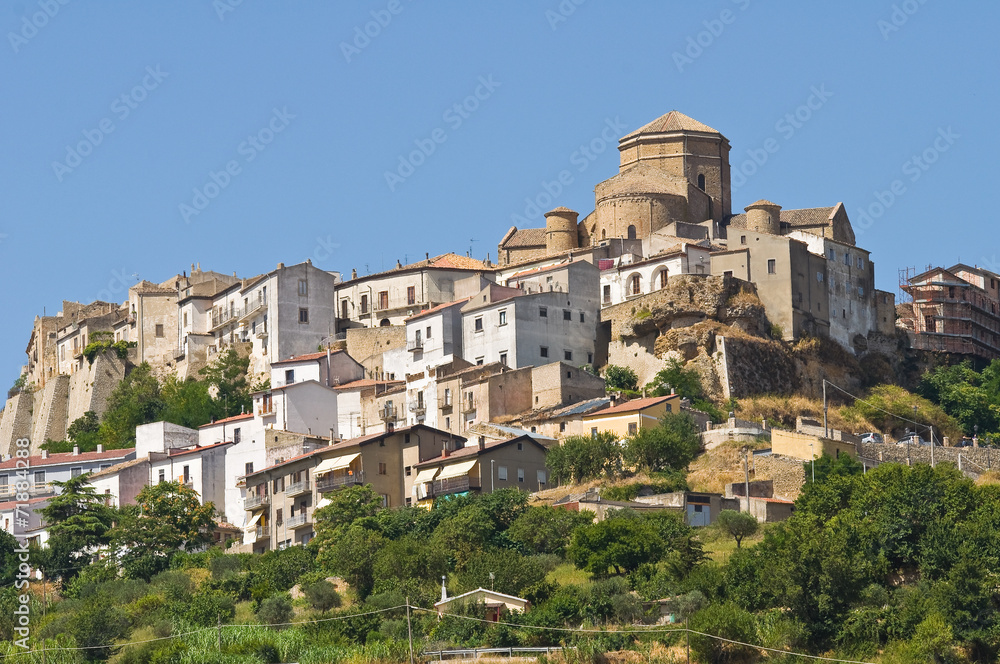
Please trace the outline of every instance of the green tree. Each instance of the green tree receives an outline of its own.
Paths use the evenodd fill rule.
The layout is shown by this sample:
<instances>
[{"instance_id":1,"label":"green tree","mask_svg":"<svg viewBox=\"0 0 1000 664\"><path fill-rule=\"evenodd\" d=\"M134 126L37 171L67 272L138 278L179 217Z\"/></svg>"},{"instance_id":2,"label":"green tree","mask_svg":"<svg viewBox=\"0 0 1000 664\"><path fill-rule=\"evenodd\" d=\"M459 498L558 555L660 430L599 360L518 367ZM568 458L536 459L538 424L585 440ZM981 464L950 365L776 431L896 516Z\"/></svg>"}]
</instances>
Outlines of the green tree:
<instances>
[{"instance_id":1,"label":"green tree","mask_svg":"<svg viewBox=\"0 0 1000 664\"><path fill-rule=\"evenodd\" d=\"M616 365L608 365L605 370L604 377L607 390L618 390L635 391L638 387L638 377L635 371L630 368Z\"/></svg>"},{"instance_id":2,"label":"green tree","mask_svg":"<svg viewBox=\"0 0 1000 664\"><path fill-rule=\"evenodd\" d=\"M576 435L565 438L561 445L550 448L546 457L546 464L555 480L560 483L569 481L576 483L591 479L602 478L613 479L623 475L623 465L622 448L618 443L616 433L605 431L590 436Z\"/></svg>"},{"instance_id":3,"label":"green tree","mask_svg":"<svg viewBox=\"0 0 1000 664\"><path fill-rule=\"evenodd\" d=\"M546 575L545 571L538 561L509 550L490 549L478 552L472 555L458 575L458 582L463 591L469 591L481 587L512 595L519 596L528 588L544 580Z\"/></svg>"},{"instance_id":4,"label":"green tree","mask_svg":"<svg viewBox=\"0 0 1000 664\"><path fill-rule=\"evenodd\" d=\"M349 526L359 519L375 516L382 506L382 499L370 484L362 486L352 486L326 495L329 504L315 511L314 518L317 544L323 544L325 538L332 536L334 532L343 527Z\"/></svg>"},{"instance_id":5,"label":"green tree","mask_svg":"<svg viewBox=\"0 0 1000 664\"><path fill-rule=\"evenodd\" d=\"M308 602L313 609L325 613L334 608L341 606L342 600L334 585L325 579L321 579L313 583L303 586L302 590Z\"/></svg>"},{"instance_id":6,"label":"green tree","mask_svg":"<svg viewBox=\"0 0 1000 664\"><path fill-rule=\"evenodd\" d=\"M635 515L615 514L599 522L575 530L567 556L579 568L598 575L606 575L610 571L620 574L633 572L645 563L654 563L660 560L668 548L654 524Z\"/></svg>"},{"instance_id":7,"label":"green tree","mask_svg":"<svg viewBox=\"0 0 1000 664\"><path fill-rule=\"evenodd\" d=\"M927 372L922 377L919 390L921 395L940 405L946 412L960 423L965 434L972 436L977 426L981 433L1000 431L1000 361L994 360L982 373L976 372L968 361L952 366L943 366Z\"/></svg>"},{"instance_id":8,"label":"green tree","mask_svg":"<svg viewBox=\"0 0 1000 664\"><path fill-rule=\"evenodd\" d=\"M49 576L68 581L85 565L96 550L109 544L111 540L111 530L116 511L105 504L103 496L99 496L89 482L90 473L62 481L53 481L54 485L61 491L51 498L41 512L43 518L49 525L50 536L44 569Z\"/></svg>"},{"instance_id":9,"label":"green tree","mask_svg":"<svg viewBox=\"0 0 1000 664\"><path fill-rule=\"evenodd\" d=\"M637 468L650 472L656 472L685 469L695 457L701 448L698 425L688 413L667 413L661 418L659 426L641 429L627 440L624 456L627 462Z\"/></svg>"},{"instance_id":10,"label":"green tree","mask_svg":"<svg viewBox=\"0 0 1000 664\"><path fill-rule=\"evenodd\" d=\"M237 415L243 412L250 412L252 408L252 392L260 386L250 386L247 374L250 358L241 356L231 347L220 354L214 362L200 370L205 382L216 389L215 403L217 416L221 418Z\"/></svg>"},{"instance_id":11,"label":"green tree","mask_svg":"<svg viewBox=\"0 0 1000 664\"><path fill-rule=\"evenodd\" d=\"M68 440L79 447L80 451L95 451L99 440L100 421L97 415L94 411L86 411L83 415L72 422L67 429L67 436Z\"/></svg>"},{"instance_id":12,"label":"green tree","mask_svg":"<svg viewBox=\"0 0 1000 664\"><path fill-rule=\"evenodd\" d=\"M214 516L215 508L212 502L201 505L197 492L176 482L163 482L144 487L136 497L136 504L122 508L119 522L111 531L112 544L117 552L125 574L132 578L147 579L166 568L171 558L182 549L195 549L210 543L215 525Z\"/></svg>"},{"instance_id":13,"label":"green tree","mask_svg":"<svg viewBox=\"0 0 1000 664\"><path fill-rule=\"evenodd\" d=\"M181 381L176 376L172 375L166 378L161 389L161 396L165 404L165 408L162 414L162 419L169 422L190 428L196 428L212 421L212 417L217 411L218 406L209 393L209 386L207 382L190 379Z\"/></svg>"},{"instance_id":14,"label":"green tree","mask_svg":"<svg viewBox=\"0 0 1000 664\"><path fill-rule=\"evenodd\" d=\"M318 547L317 561L323 569L341 576L355 591L360 599L364 599L371 593L375 582L375 567L379 551L386 543L385 539L376 531L357 525L350 525L339 530L334 537L329 539Z\"/></svg>"},{"instance_id":15,"label":"green tree","mask_svg":"<svg viewBox=\"0 0 1000 664\"><path fill-rule=\"evenodd\" d=\"M278 593L262 601L257 610L257 616L259 621L263 624L269 625L277 628L281 628L291 621L294 615L291 597L286 593Z\"/></svg>"},{"instance_id":16,"label":"green tree","mask_svg":"<svg viewBox=\"0 0 1000 664\"><path fill-rule=\"evenodd\" d=\"M701 397L703 393L701 382L698 373L692 369L685 369L682 363L675 358L670 358L667 363L667 367L658 372L650 383L646 384L646 392L651 396L663 396L671 394L671 389L682 397L694 400Z\"/></svg>"},{"instance_id":17,"label":"green tree","mask_svg":"<svg viewBox=\"0 0 1000 664\"><path fill-rule=\"evenodd\" d=\"M747 512L741 512L733 510L724 509L719 512L717 519L717 526L726 534L734 538L739 549L744 538L755 535L759 528L759 523L756 517Z\"/></svg>"},{"instance_id":18,"label":"green tree","mask_svg":"<svg viewBox=\"0 0 1000 664\"><path fill-rule=\"evenodd\" d=\"M555 554L564 556L574 531L578 528L593 523L594 513L587 511L572 511L564 508L545 506L531 506L512 523L508 531L510 538L536 554Z\"/></svg>"},{"instance_id":19,"label":"green tree","mask_svg":"<svg viewBox=\"0 0 1000 664\"><path fill-rule=\"evenodd\" d=\"M144 362L129 373L114 389L108 399L107 407L100 426L99 436L106 449L121 449L135 446L135 427L159 420L166 407L161 395L159 382L153 374L149 364Z\"/></svg>"}]
</instances>

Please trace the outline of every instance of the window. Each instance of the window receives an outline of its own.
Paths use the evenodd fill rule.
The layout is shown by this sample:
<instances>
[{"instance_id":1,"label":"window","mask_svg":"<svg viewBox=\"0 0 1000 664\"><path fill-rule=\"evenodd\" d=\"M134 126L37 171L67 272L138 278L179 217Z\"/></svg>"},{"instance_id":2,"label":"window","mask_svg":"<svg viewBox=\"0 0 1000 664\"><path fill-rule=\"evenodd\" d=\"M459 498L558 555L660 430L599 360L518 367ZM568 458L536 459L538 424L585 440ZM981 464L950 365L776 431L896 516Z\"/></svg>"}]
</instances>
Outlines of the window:
<instances>
[{"instance_id":1,"label":"window","mask_svg":"<svg viewBox=\"0 0 1000 664\"><path fill-rule=\"evenodd\" d=\"M857 261L856 264L858 269L863 269L864 267L864 259L861 257L857 257Z\"/></svg>"},{"instance_id":2,"label":"window","mask_svg":"<svg viewBox=\"0 0 1000 664\"><path fill-rule=\"evenodd\" d=\"M445 428L446 430L450 430L450 417L446 417L445 420Z\"/></svg>"},{"instance_id":3,"label":"window","mask_svg":"<svg viewBox=\"0 0 1000 664\"><path fill-rule=\"evenodd\" d=\"M545 358L549 356L548 352L549 350L547 346L541 346L540 349L540 357Z\"/></svg>"},{"instance_id":4,"label":"window","mask_svg":"<svg viewBox=\"0 0 1000 664\"><path fill-rule=\"evenodd\" d=\"M564 350L564 360L567 361L572 361L573 357L572 351L568 350Z\"/></svg>"},{"instance_id":5,"label":"window","mask_svg":"<svg viewBox=\"0 0 1000 664\"><path fill-rule=\"evenodd\" d=\"M860 286L857 289L858 294L859 298L862 297L864 297L864 288Z\"/></svg>"},{"instance_id":6,"label":"window","mask_svg":"<svg viewBox=\"0 0 1000 664\"><path fill-rule=\"evenodd\" d=\"M579 314L579 322L581 323L585 323L585 313L581 311Z\"/></svg>"},{"instance_id":7,"label":"window","mask_svg":"<svg viewBox=\"0 0 1000 664\"><path fill-rule=\"evenodd\" d=\"M726 277L732 278L734 273L730 270L726 271L724 271L723 276Z\"/></svg>"},{"instance_id":8,"label":"window","mask_svg":"<svg viewBox=\"0 0 1000 664\"><path fill-rule=\"evenodd\" d=\"M611 302L611 289L610 285L603 285L603 302L606 304Z\"/></svg>"},{"instance_id":9,"label":"window","mask_svg":"<svg viewBox=\"0 0 1000 664\"><path fill-rule=\"evenodd\" d=\"M561 422L559 426L559 428L560 432L564 432L566 429L566 422Z\"/></svg>"},{"instance_id":10,"label":"window","mask_svg":"<svg viewBox=\"0 0 1000 664\"><path fill-rule=\"evenodd\" d=\"M767 269L769 274L776 274L776 259L768 259L767 264Z\"/></svg>"},{"instance_id":11,"label":"window","mask_svg":"<svg viewBox=\"0 0 1000 664\"><path fill-rule=\"evenodd\" d=\"M506 310L502 310L498 312L499 322L499 326L503 326L507 324L507 314Z\"/></svg>"},{"instance_id":12,"label":"window","mask_svg":"<svg viewBox=\"0 0 1000 664\"><path fill-rule=\"evenodd\" d=\"M740 241L741 245L746 245L747 243L747 237L746 235L742 235Z\"/></svg>"},{"instance_id":13,"label":"window","mask_svg":"<svg viewBox=\"0 0 1000 664\"><path fill-rule=\"evenodd\" d=\"M507 467L502 465L497 467L498 475L498 480L507 480Z\"/></svg>"},{"instance_id":14,"label":"window","mask_svg":"<svg viewBox=\"0 0 1000 664\"><path fill-rule=\"evenodd\" d=\"M412 474L412 467L410 466L405 466L404 471L404 473L406 477L410 477Z\"/></svg>"},{"instance_id":15,"label":"window","mask_svg":"<svg viewBox=\"0 0 1000 664\"><path fill-rule=\"evenodd\" d=\"M275 512L275 519L276 525L281 526L283 523L283 508L278 508Z\"/></svg>"},{"instance_id":16,"label":"window","mask_svg":"<svg viewBox=\"0 0 1000 664\"><path fill-rule=\"evenodd\" d=\"M103 463L101 464L100 465L100 470L102 471L112 467L112 464L108 463Z\"/></svg>"},{"instance_id":17,"label":"window","mask_svg":"<svg viewBox=\"0 0 1000 664\"><path fill-rule=\"evenodd\" d=\"M298 322L301 324L309 324L309 315L308 308L299 308Z\"/></svg>"},{"instance_id":18,"label":"window","mask_svg":"<svg viewBox=\"0 0 1000 664\"><path fill-rule=\"evenodd\" d=\"M184 327L187 327L188 323L188 315L186 311L183 315L183 323Z\"/></svg>"},{"instance_id":19,"label":"window","mask_svg":"<svg viewBox=\"0 0 1000 664\"><path fill-rule=\"evenodd\" d=\"M673 412L672 409L672 404L666 404L665 408L666 410L666 412Z\"/></svg>"},{"instance_id":20,"label":"window","mask_svg":"<svg viewBox=\"0 0 1000 664\"><path fill-rule=\"evenodd\" d=\"M308 284L307 280L303 279L298 279L298 296L308 296Z\"/></svg>"},{"instance_id":21,"label":"window","mask_svg":"<svg viewBox=\"0 0 1000 664\"><path fill-rule=\"evenodd\" d=\"M285 371L285 384L293 384L295 381L294 369L290 369Z\"/></svg>"},{"instance_id":22,"label":"window","mask_svg":"<svg viewBox=\"0 0 1000 664\"><path fill-rule=\"evenodd\" d=\"M845 252L844 257L844 264L850 266L851 263L850 256L849 252Z\"/></svg>"},{"instance_id":23,"label":"window","mask_svg":"<svg viewBox=\"0 0 1000 664\"><path fill-rule=\"evenodd\" d=\"M378 310L384 310L389 308L389 295L388 291L380 291L378 295Z\"/></svg>"},{"instance_id":24,"label":"window","mask_svg":"<svg viewBox=\"0 0 1000 664\"><path fill-rule=\"evenodd\" d=\"M425 338L429 340L430 339L431 339L432 334L432 330L431 326L427 326L425 330Z\"/></svg>"},{"instance_id":25,"label":"window","mask_svg":"<svg viewBox=\"0 0 1000 664\"><path fill-rule=\"evenodd\" d=\"M537 481L539 485L546 485L546 470L537 470L536 473Z\"/></svg>"},{"instance_id":26,"label":"window","mask_svg":"<svg viewBox=\"0 0 1000 664\"><path fill-rule=\"evenodd\" d=\"M348 301L345 299L341 301L341 319L345 319L349 318L349 312Z\"/></svg>"},{"instance_id":27,"label":"window","mask_svg":"<svg viewBox=\"0 0 1000 664\"><path fill-rule=\"evenodd\" d=\"M524 469L518 467L517 472L518 482L523 484L524 480Z\"/></svg>"},{"instance_id":28,"label":"window","mask_svg":"<svg viewBox=\"0 0 1000 664\"><path fill-rule=\"evenodd\" d=\"M272 485L272 493L276 494L284 491L284 477L280 477L273 480ZM280 463L280 461L277 462Z\"/></svg>"},{"instance_id":29,"label":"window","mask_svg":"<svg viewBox=\"0 0 1000 664\"><path fill-rule=\"evenodd\" d=\"M485 357L481 356L476 359L476 365L480 366L484 365L484 358Z\"/></svg>"},{"instance_id":30,"label":"window","mask_svg":"<svg viewBox=\"0 0 1000 664\"><path fill-rule=\"evenodd\" d=\"M635 240L637 236L636 227L633 225L629 225L627 229L627 239L631 240Z\"/></svg>"},{"instance_id":31,"label":"window","mask_svg":"<svg viewBox=\"0 0 1000 664\"><path fill-rule=\"evenodd\" d=\"M633 422L629 422L631 423L628 423L628 435L635 435L637 432L637 423Z\"/></svg>"},{"instance_id":32,"label":"window","mask_svg":"<svg viewBox=\"0 0 1000 664\"><path fill-rule=\"evenodd\" d=\"M182 483L186 483L191 481L190 478L190 467L187 465L183 466L183 470Z\"/></svg>"},{"instance_id":33,"label":"window","mask_svg":"<svg viewBox=\"0 0 1000 664\"><path fill-rule=\"evenodd\" d=\"M164 337L164 328L163 324L155 324L155 337L160 338Z\"/></svg>"},{"instance_id":34,"label":"window","mask_svg":"<svg viewBox=\"0 0 1000 664\"><path fill-rule=\"evenodd\" d=\"M238 445L241 441L241 429L237 427L233 431L233 443Z\"/></svg>"},{"instance_id":35,"label":"window","mask_svg":"<svg viewBox=\"0 0 1000 664\"><path fill-rule=\"evenodd\" d=\"M587 363L592 365L594 362L594 357L593 353L588 353L587 356L588 358Z\"/></svg>"},{"instance_id":36,"label":"window","mask_svg":"<svg viewBox=\"0 0 1000 664\"><path fill-rule=\"evenodd\" d=\"M542 318L547 318L547 308L545 307L539 307L539 317Z\"/></svg>"},{"instance_id":37,"label":"window","mask_svg":"<svg viewBox=\"0 0 1000 664\"><path fill-rule=\"evenodd\" d=\"M563 320L567 321L571 321L572 319L572 314L571 310L563 310Z\"/></svg>"},{"instance_id":38,"label":"window","mask_svg":"<svg viewBox=\"0 0 1000 664\"><path fill-rule=\"evenodd\" d=\"M411 305L415 304L416 300L415 291L415 287L410 285L407 289L407 305Z\"/></svg>"},{"instance_id":39,"label":"window","mask_svg":"<svg viewBox=\"0 0 1000 664\"><path fill-rule=\"evenodd\" d=\"M72 467L71 470L71 477L75 478L80 476L83 472L82 467Z\"/></svg>"},{"instance_id":40,"label":"window","mask_svg":"<svg viewBox=\"0 0 1000 664\"><path fill-rule=\"evenodd\" d=\"M700 190L705 191L705 175L703 174L699 174L697 180L697 185Z\"/></svg>"},{"instance_id":41,"label":"window","mask_svg":"<svg viewBox=\"0 0 1000 664\"><path fill-rule=\"evenodd\" d=\"M506 351L502 352L501 351L499 358L499 362L504 365L507 365L508 361L508 354Z\"/></svg>"},{"instance_id":42,"label":"window","mask_svg":"<svg viewBox=\"0 0 1000 664\"><path fill-rule=\"evenodd\" d=\"M829 259L832 260L836 260L836 253L835 249L831 248L829 250Z\"/></svg>"},{"instance_id":43,"label":"window","mask_svg":"<svg viewBox=\"0 0 1000 664\"><path fill-rule=\"evenodd\" d=\"M368 301L368 294L362 294L360 300L360 309L362 314L368 313L369 306ZM344 317L347 318L346 314Z\"/></svg>"},{"instance_id":44,"label":"window","mask_svg":"<svg viewBox=\"0 0 1000 664\"><path fill-rule=\"evenodd\" d=\"M445 388L444 393L444 406L449 407L452 405L451 396L451 392L450 388Z\"/></svg>"},{"instance_id":45,"label":"window","mask_svg":"<svg viewBox=\"0 0 1000 664\"><path fill-rule=\"evenodd\" d=\"M158 482L162 484L165 480L165 470L161 468L158 472Z\"/></svg>"},{"instance_id":46,"label":"window","mask_svg":"<svg viewBox=\"0 0 1000 664\"><path fill-rule=\"evenodd\" d=\"M474 318L474 331L478 333L483 331L483 320L482 316Z\"/></svg>"},{"instance_id":47,"label":"window","mask_svg":"<svg viewBox=\"0 0 1000 664\"><path fill-rule=\"evenodd\" d=\"M245 464L245 475L249 475L253 473L253 464L252 462L248 462L246 463Z\"/></svg>"},{"instance_id":48,"label":"window","mask_svg":"<svg viewBox=\"0 0 1000 664\"><path fill-rule=\"evenodd\" d=\"M380 497L382 501L382 508L386 508L390 507L390 496L387 494L380 494Z\"/></svg>"},{"instance_id":49,"label":"window","mask_svg":"<svg viewBox=\"0 0 1000 664\"><path fill-rule=\"evenodd\" d=\"M663 269L659 274L659 287L662 289L666 287L668 282L668 269Z\"/></svg>"},{"instance_id":50,"label":"window","mask_svg":"<svg viewBox=\"0 0 1000 664\"><path fill-rule=\"evenodd\" d=\"M387 464L384 462L379 462L378 465L378 474L381 475L386 475L387 473Z\"/></svg>"}]
</instances>

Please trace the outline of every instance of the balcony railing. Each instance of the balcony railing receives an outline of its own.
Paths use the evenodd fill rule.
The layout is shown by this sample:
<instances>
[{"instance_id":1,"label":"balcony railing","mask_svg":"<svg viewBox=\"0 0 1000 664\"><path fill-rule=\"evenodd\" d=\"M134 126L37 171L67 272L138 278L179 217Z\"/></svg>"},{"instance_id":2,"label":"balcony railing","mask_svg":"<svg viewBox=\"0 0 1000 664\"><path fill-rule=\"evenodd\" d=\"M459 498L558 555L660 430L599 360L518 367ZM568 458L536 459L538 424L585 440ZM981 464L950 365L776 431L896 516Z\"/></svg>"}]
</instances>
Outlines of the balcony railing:
<instances>
[{"instance_id":1,"label":"balcony railing","mask_svg":"<svg viewBox=\"0 0 1000 664\"><path fill-rule=\"evenodd\" d=\"M270 495L262 495L248 494L245 500L245 510L253 510L270 504Z\"/></svg>"},{"instance_id":2,"label":"balcony railing","mask_svg":"<svg viewBox=\"0 0 1000 664\"><path fill-rule=\"evenodd\" d=\"M425 414L426 410L426 403L422 401L418 401L409 403L408 407L409 411L414 413L417 415L421 415Z\"/></svg>"},{"instance_id":3,"label":"balcony railing","mask_svg":"<svg viewBox=\"0 0 1000 664\"><path fill-rule=\"evenodd\" d=\"M321 493L334 491L349 486L360 485L364 484L364 474L362 470L349 475L329 476L316 481L316 490Z\"/></svg>"},{"instance_id":4,"label":"balcony railing","mask_svg":"<svg viewBox=\"0 0 1000 664\"><path fill-rule=\"evenodd\" d=\"M273 403L266 406L262 406L257 409L258 416L265 417L274 414L274 408Z\"/></svg>"},{"instance_id":5,"label":"balcony railing","mask_svg":"<svg viewBox=\"0 0 1000 664\"><path fill-rule=\"evenodd\" d=\"M307 513L302 513L288 518L285 522L286 527L292 529L308 525L309 521Z\"/></svg>"},{"instance_id":6,"label":"balcony railing","mask_svg":"<svg viewBox=\"0 0 1000 664\"><path fill-rule=\"evenodd\" d=\"M257 540L262 539L269 538L269 532L266 526L257 526L255 533Z\"/></svg>"},{"instance_id":7,"label":"balcony railing","mask_svg":"<svg viewBox=\"0 0 1000 664\"><path fill-rule=\"evenodd\" d=\"M287 497L293 497L303 493L308 493L311 489L310 480L305 480L289 485L285 492Z\"/></svg>"},{"instance_id":8,"label":"balcony railing","mask_svg":"<svg viewBox=\"0 0 1000 664\"><path fill-rule=\"evenodd\" d=\"M40 483L33 483L29 485L28 490L29 495L34 496L39 496L47 494L54 493L54 488L50 483L42 482ZM5 485L0 485L0 498L14 498L17 493L23 493L23 491L18 491L15 481Z\"/></svg>"},{"instance_id":9,"label":"balcony railing","mask_svg":"<svg viewBox=\"0 0 1000 664\"><path fill-rule=\"evenodd\" d=\"M396 407L384 407L379 410L379 417L382 421L387 422L394 422L398 420L398 411Z\"/></svg>"},{"instance_id":10,"label":"balcony railing","mask_svg":"<svg viewBox=\"0 0 1000 664\"><path fill-rule=\"evenodd\" d=\"M215 311L212 315L212 325L211 329L213 330L231 323L235 323L241 316L241 310L237 309L227 310Z\"/></svg>"},{"instance_id":11,"label":"balcony railing","mask_svg":"<svg viewBox=\"0 0 1000 664\"><path fill-rule=\"evenodd\" d=\"M472 487L469 475L460 477L452 478L441 480L435 480L433 483L433 495L438 496L469 491Z\"/></svg>"},{"instance_id":12,"label":"balcony railing","mask_svg":"<svg viewBox=\"0 0 1000 664\"><path fill-rule=\"evenodd\" d=\"M462 404L461 412L465 413L476 412L476 399L473 397L468 397L462 400Z\"/></svg>"},{"instance_id":13,"label":"balcony railing","mask_svg":"<svg viewBox=\"0 0 1000 664\"><path fill-rule=\"evenodd\" d=\"M424 345L422 338L416 338L414 339L408 340L407 347L408 352L422 352Z\"/></svg>"}]
</instances>

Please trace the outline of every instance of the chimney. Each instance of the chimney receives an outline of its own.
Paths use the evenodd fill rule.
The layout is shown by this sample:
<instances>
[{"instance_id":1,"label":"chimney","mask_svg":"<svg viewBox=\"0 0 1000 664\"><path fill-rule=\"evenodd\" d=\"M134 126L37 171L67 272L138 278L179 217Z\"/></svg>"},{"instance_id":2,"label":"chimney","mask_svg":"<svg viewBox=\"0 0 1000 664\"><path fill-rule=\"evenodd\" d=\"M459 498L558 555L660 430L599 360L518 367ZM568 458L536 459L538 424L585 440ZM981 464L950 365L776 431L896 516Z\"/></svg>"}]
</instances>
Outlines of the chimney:
<instances>
[{"instance_id":1,"label":"chimney","mask_svg":"<svg viewBox=\"0 0 1000 664\"><path fill-rule=\"evenodd\" d=\"M397 259L396 267L397 269L402 267L402 263Z\"/></svg>"},{"instance_id":2,"label":"chimney","mask_svg":"<svg viewBox=\"0 0 1000 664\"><path fill-rule=\"evenodd\" d=\"M277 269L280 270L280 269L284 269L285 266L283 262L279 262L277 265Z\"/></svg>"},{"instance_id":3,"label":"chimney","mask_svg":"<svg viewBox=\"0 0 1000 664\"><path fill-rule=\"evenodd\" d=\"M428 260L429 260L429 252L425 252L425 259Z\"/></svg>"},{"instance_id":4,"label":"chimney","mask_svg":"<svg viewBox=\"0 0 1000 664\"><path fill-rule=\"evenodd\" d=\"M485 449L485 436L479 436L478 439L478 447L480 451L486 450Z\"/></svg>"},{"instance_id":5,"label":"chimney","mask_svg":"<svg viewBox=\"0 0 1000 664\"><path fill-rule=\"evenodd\" d=\"M41 458L44 459L48 459L49 454L47 450L42 450L41 453Z\"/></svg>"},{"instance_id":6,"label":"chimney","mask_svg":"<svg viewBox=\"0 0 1000 664\"><path fill-rule=\"evenodd\" d=\"M352 280L357 279L357 272L356 268L352 268L351 274L351 278Z\"/></svg>"},{"instance_id":7,"label":"chimney","mask_svg":"<svg viewBox=\"0 0 1000 664\"><path fill-rule=\"evenodd\" d=\"M80 451L80 450L78 445L74 445L72 454L75 456L79 455Z\"/></svg>"},{"instance_id":8,"label":"chimney","mask_svg":"<svg viewBox=\"0 0 1000 664\"><path fill-rule=\"evenodd\" d=\"M97 446L97 451L98 453L102 453L104 452L104 448L103 444L99 443Z\"/></svg>"}]
</instances>

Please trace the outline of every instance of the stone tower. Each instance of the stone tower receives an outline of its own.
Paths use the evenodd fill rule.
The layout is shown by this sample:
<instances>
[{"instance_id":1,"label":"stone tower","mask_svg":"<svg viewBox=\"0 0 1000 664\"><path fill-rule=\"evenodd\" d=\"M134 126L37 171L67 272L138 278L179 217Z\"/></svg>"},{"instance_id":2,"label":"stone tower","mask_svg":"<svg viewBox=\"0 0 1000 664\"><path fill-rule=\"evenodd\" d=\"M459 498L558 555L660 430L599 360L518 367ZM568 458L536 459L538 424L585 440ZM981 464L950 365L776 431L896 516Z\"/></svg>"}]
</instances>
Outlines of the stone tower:
<instances>
[{"instance_id":1,"label":"stone tower","mask_svg":"<svg viewBox=\"0 0 1000 664\"><path fill-rule=\"evenodd\" d=\"M609 238L646 239L653 233L675 223L698 224L710 219L718 223L731 214L731 196L728 140L718 131L677 111L672 111L619 140L620 166L617 175L597 185L595 189L595 214L587 219L587 226L581 234L593 243Z\"/></svg>"},{"instance_id":2,"label":"stone tower","mask_svg":"<svg viewBox=\"0 0 1000 664\"><path fill-rule=\"evenodd\" d=\"M578 213L565 207L559 207L544 214L546 221L546 252L550 254L578 248Z\"/></svg>"},{"instance_id":3,"label":"stone tower","mask_svg":"<svg viewBox=\"0 0 1000 664\"><path fill-rule=\"evenodd\" d=\"M774 235L780 235L780 214L781 206L766 200L762 199L751 204L745 208L746 214L746 228L751 231Z\"/></svg>"}]
</instances>

